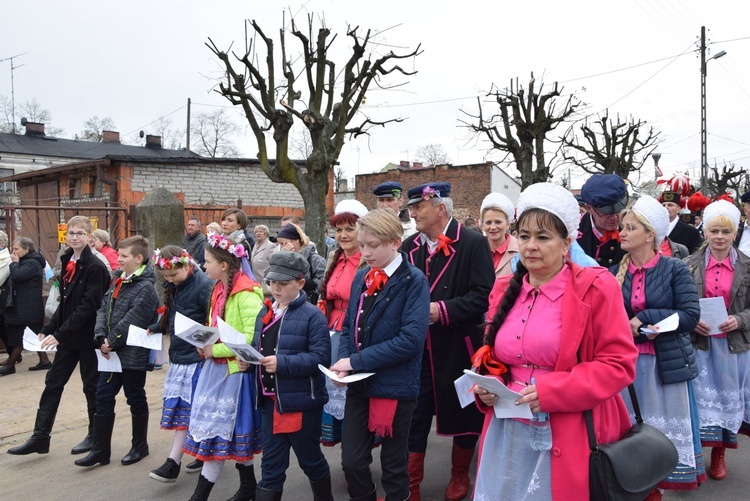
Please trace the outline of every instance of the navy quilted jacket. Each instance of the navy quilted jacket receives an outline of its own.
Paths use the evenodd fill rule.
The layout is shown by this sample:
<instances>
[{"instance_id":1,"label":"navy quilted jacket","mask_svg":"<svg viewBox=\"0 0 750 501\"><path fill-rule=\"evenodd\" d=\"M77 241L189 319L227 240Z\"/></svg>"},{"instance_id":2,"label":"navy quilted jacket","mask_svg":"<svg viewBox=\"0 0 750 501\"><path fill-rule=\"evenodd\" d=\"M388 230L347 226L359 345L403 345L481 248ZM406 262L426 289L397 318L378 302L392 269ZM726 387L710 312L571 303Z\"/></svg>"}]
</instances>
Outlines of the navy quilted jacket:
<instances>
[{"instance_id":1,"label":"navy quilted jacket","mask_svg":"<svg viewBox=\"0 0 750 501\"><path fill-rule=\"evenodd\" d=\"M426 334L429 327L429 286L423 273L408 262L406 255L401 253L403 261L377 296L375 304L364 325L359 325L362 344L360 352L355 348L354 329L359 300L364 286L364 278L370 267L365 268L357 272L352 284L351 297L344 322L338 354L339 358L349 357L355 372L374 372L374 375L360 382L364 394L370 397L400 399L417 399L419 392L421 363Z\"/></svg>"},{"instance_id":2,"label":"navy quilted jacket","mask_svg":"<svg viewBox=\"0 0 750 501\"><path fill-rule=\"evenodd\" d=\"M691 342L690 333L698 323L700 316L700 306L696 287L688 268L683 262L677 259L662 256L654 267L646 269L646 280L645 292L647 308L636 315L645 325L653 325L675 313L679 315L679 326L676 331L660 333L654 340L658 372L663 384L677 383L694 379L698 374L694 350ZM627 272L622 288L626 310L630 319L634 316L630 304L632 284L632 274ZM636 338L636 343L647 341L646 335ZM614 266L609 270L616 274L620 266Z\"/></svg>"},{"instance_id":3,"label":"navy quilted jacket","mask_svg":"<svg viewBox=\"0 0 750 501\"><path fill-rule=\"evenodd\" d=\"M331 352L330 335L326 319L321 310L307 301L307 296L303 292L289 305L280 322L277 342L276 403L279 413L302 411L310 409L322 408L328 400L328 394L325 385L325 377L319 369L318 364L329 367L331 363ZM257 316L253 345L259 352L262 338L263 318L269 309L265 305ZM262 395L260 386L262 382L258 376L258 396Z\"/></svg>"}]
</instances>

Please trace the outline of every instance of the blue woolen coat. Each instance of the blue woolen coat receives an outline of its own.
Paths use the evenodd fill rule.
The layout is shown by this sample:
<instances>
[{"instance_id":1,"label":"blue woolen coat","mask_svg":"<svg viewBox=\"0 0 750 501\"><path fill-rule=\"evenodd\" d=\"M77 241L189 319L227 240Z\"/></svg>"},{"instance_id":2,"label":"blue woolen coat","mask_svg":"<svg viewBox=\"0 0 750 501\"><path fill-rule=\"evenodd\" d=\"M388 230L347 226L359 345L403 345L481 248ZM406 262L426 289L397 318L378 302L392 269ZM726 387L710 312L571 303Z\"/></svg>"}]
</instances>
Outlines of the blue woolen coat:
<instances>
[{"instance_id":1,"label":"blue woolen coat","mask_svg":"<svg viewBox=\"0 0 750 501\"><path fill-rule=\"evenodd\" d=\"M364 394L370 397L398 399L416 399L419 395L421 363L426 334L429 327L429 311L430 305L429 286L423 273L408 262L406 255L402 252L403 261L389 279L382 291L378 293L372 310L364 323L360 323L359 339L362 344L361 350L356 349L354 332L360 297L364 288L364 278L370 267L358 271L352 283L351 296L343 326L338 354L339 358L349 358L355 372L374 372L374 375L360 382Z\"/></svg>"},{"instance_id":2,"label":"blue woolen coat","mask_svg":"<svg viewBox=\"0 0 750 501\"><path fill-rule=\"evenodd\" d=\"M323 407L328 400L328 395L325 385L325 377L319 369L318 364L329 367L331 362L331 351L330 334L325 316L318 308L307 301L307 297L303 291L289 306L280 321L276 353L277 358L276 387L276 407L280 413L301 411ZM265 304L257 317L253 345L260 352L264 317L269 308ZM262 379L258 377L258 397L262 397Z\"/></svg>"},{"instance_id":3,"label":"blue woolen coat","mask_svg":"<svg viewBox=\"0 0 750 501\"><path fill-rule=\"evenodd\" d=\"M690 334L700 319L700 306L696 287L688 268L683 262L677 259L661 256L655 267L646 269L645 280L645 293L647 308L636 315L645 325L653 325L675 313L679 315L679 325L677 331L660 333L654 340L658 373L663 384L677 383L694 379L698 374L695 354L691 341ZM625 306L629 319L634 316L631 306L632 274L626 273L622 289ZM636 344L647 341L646 335L642 335L635 339ZM610 268L611 273L616 274L620 265Z\"/></svg>"}]
</instances>

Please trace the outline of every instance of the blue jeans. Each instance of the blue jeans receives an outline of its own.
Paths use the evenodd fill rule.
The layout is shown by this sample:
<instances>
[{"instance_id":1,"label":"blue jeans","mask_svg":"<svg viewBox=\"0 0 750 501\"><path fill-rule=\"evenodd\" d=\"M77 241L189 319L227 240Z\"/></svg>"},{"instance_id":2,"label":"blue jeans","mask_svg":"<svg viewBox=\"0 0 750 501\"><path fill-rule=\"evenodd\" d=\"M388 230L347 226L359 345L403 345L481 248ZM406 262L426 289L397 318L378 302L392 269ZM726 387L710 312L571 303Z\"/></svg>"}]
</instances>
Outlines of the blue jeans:
<instances>
[{"instance_id":1,"label":"blue jeans","mask_svg":"<svg viewBox=\"0 0 750 501\"><path fill-rule=\"evenodd\" d=\"M262 421L263 451L261 463L261 479L258 485L265 489L273 491L282 491L289 463L289 450L293 449L300 467L309 479L314 482L320 481L330 475L329 466L322 452L320 443L322 408L303 411L302 426L301 430L293 433L273 434L274 401L270 398L262 397Z\"/></svg>"},{"instance_id":2,"label":"blue jeans","mask_svg":"<svg viewBox=\"0 0 750 501\"><path fill-rule=\"evenodd\" d=\"M115 399L121 388L123 389L129 406L131 410L131 415L136 416L145 415L149 413L145 389L146 375L146 371L139 371L124 369L122 373L106 372L100 372L99 379L96 390L96 414L104 416L110 416L114 415L115 405Z\"/></svg>"}]
</instances>

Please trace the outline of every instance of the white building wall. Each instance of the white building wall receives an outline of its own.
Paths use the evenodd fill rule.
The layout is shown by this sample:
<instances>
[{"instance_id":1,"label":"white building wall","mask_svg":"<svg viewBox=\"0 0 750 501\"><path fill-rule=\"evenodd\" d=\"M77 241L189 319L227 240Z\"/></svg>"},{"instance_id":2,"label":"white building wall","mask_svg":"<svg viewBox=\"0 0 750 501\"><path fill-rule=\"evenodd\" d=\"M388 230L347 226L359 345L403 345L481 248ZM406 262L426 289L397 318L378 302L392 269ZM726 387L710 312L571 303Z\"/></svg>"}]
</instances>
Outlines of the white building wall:
<instances>
[{"instance_id":1,"label":"white building wall","mask_svg":"<svg viewBox=\"0 0 750 501\"><path fill-rule=\"evenodd\" d=\"M491 175L490 184L491 192L497 192L508 196L513 203L515 205L521 192L521 186L519 182L499 167L494 165L491 170Z\"/></svg>"}]
</instances>

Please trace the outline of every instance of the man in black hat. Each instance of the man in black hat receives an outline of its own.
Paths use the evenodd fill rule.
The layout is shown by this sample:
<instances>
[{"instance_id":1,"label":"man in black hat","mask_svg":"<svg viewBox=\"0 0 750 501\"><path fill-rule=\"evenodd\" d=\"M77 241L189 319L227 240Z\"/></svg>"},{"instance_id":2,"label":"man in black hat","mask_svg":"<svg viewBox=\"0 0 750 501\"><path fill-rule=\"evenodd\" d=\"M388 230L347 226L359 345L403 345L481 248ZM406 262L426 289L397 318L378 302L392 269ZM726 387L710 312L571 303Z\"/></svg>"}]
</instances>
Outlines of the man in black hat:
<instances>
[{"instance_id":1,"label":"man in black hat","mask_svg":"<svg viewBox=\"0 0 750 501\"><path fill-rule=\"evenodd\" d=\"M684 245L692 255L701 245L703 241L698 230L693 226L681 220L680 216L680 212L684 206L686 201L679 193L672 191L665 191L660 195L659 200L669 213L670 223L668 238L672 241Z\"/></svg>"},{"instance_id":2,"label":"man in black hat","mask_svg":"<svg viewBox=\"0 0 750 501\"><path fill-rule=\"evenodd\" d=\"M748 228L748 221L750 221L750 191L748 191L742 194L740 198L743 203L743 211L745 216L745 220L738 229L737 236L733 244L742 252L749 257L750 255L750 231Z\"/></svg>"},{"instance_id":3,"label":"man in black hat","mask_svg":"<svg viewBox=\"0 0 750 501\"><path fill-rule=\"evenodd\" d=\"M609 267L619 263L626 253L620 246L619 230L620 222L620 212L627 207L628 199L627 188L623 179L614 174L595 174L585 182L581 190L581 198L585 204L587 214L583 215L580 221L578 242L586 254L595 259L600 266Z\"/></svg>"},{"instance_id":4,"label":"man in black hat","mask_svg":"<svg viewBox=\"0 0 750 501\"><path fill-rule=\"evenodd\" d=\"M412 420L409 439L409 467L411 500L420 500L419 488L424 472L424 458L433 417L437 415L437 434L453 437L451 478L445 493L445 500L461 500L469 494L469 468L484 418L474 405L462 409L452 382L463 375L463 370L471 367L471 356L483 343L484 315L488 307L488 297L494 282L493 262L486 239L477 232L467 229L452 217L453 203L450 197L451 184L438 182L420 185L409 190L407 203L418 232L404 240L402 247L410 262L424 273L430 286L430 326L422 360L419 398Z\"/></svg>"},{"instance_id":5,"label":"man in black hat","mask_svg":"<svg viewBox=\"0 0 750 501\"><path fill-rule=\"evenodd\" d=\"M389 181L380 184L373 189L373 193L377 199L376 204L378 209L391 208L398 216L404 231L402 239L405 239L416 232L416 226L414 220L410 217L408 209L400 209L403 202L403 189L401 184L397 182Z\"/></svg>"}]
</instances>

